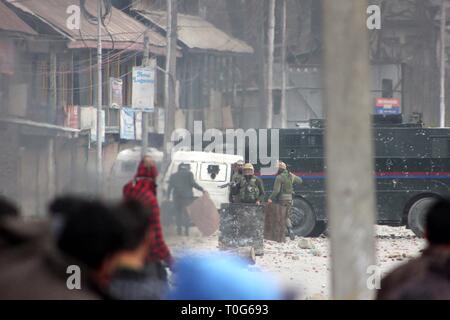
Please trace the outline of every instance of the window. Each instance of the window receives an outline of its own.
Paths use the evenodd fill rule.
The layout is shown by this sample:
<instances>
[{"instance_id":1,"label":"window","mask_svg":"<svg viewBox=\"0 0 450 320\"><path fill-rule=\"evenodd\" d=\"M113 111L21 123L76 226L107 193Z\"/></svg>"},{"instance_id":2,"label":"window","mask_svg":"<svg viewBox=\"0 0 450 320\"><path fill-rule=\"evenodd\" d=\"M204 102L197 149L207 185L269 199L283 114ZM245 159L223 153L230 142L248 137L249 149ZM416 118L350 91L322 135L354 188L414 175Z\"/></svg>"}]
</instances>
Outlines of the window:
<instances>
[{"instance_id":1,"label":"window","mask_svg":"<svg viewBox=\"0 0 450 320\"><path fill-rule=\"evenodd\" d=\"M273 95L272 99L273 103L273 114L275 115L279 115L281 112L281 91L279 90L273 90Z\"/></svg>"},{"instance_id":2,"label":"window","mask_svg":"<svg viewBox=\"0 0 450 320\"><path fill-rule=\"evenodd\" d=\"M226 164L218 163L202 163L201 166L200 176L200 180L205 181L225 182L226 181L227 173L227 166Z\"/></svg>"},{"instance_id":3,"label":"window","mask_svg":"<svg viewBox=\"0 0 450 320\"><path fill-rule=\"evenodd\" d=\"M393 98L393 81L390 79L382 79L382 98Z\"/></svg>"},{"instance_id":4,"label":"window","mask_svg":"<svg viewBox=\"0 0 450 320\"><path fill-rule=\"evenodd\" d=\"M432 138L432 158L448 158L450 155L450 137L436 137Z\"/></svg>"}]
</instances>

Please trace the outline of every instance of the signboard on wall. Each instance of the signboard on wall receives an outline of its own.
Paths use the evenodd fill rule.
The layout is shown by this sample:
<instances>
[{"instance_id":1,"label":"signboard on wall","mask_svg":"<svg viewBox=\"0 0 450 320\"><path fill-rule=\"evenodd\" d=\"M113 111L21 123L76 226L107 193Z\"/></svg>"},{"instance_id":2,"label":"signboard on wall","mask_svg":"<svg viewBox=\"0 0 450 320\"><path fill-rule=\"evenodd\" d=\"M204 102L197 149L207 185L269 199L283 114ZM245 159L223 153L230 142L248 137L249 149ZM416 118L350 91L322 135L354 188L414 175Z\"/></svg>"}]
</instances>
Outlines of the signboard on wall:
<instances>
[{"instance_id":1,"label":"signboard on wall","mask_svg":"<svg viewBox=\"0 0 450 320\"><path fill-rule=\"evenodd\" d=\"M135 112L135 140L142 140L142 112Z\"/></svg>"},{"instance_id":2,"label":"signboard on wall","mask_svg":"<svg viewBox=\"0 0 450 320\"><path fill-rule=\"evenodd\" d=\"M154 110L155 81L155 67L137 67L133 67L132 76L132 108L147 112L153 112ZM152 63L153 66L156 64Z\"/></svg>"},{"instance_id":3,"label":"signboard on wall","mask_svg":"<svg viewBox=\"0 0 450 320\"><path fill-rule=\"evenodd\" d=\"M401 112L401 108L400 99L398 98L376 98L375 109L375 114L400 114Z\"/></svg>"},{"instance_id":4,"label":"signboard on wall","mask_svg":"<svg viewBox=\"0 0 450 320\"><path fill-rule=\"evenodd\" d=\"M80 129L85 130L90 129L90 137L92 142L95 142L97 139L97 109L93 107L80 107ZM104 142L105 140L105 112L103 109L101 112L101 141Z\"/></svg>"},{"instance_id":5,"label":"signboard on wall","mask_svg":"<svg viewBox=\"0 0 450 320\"><path fill-rule=\"evenodd\" d=\"M110 106L114 108L121 108L123 99L122 92L123 83L122 79L118 78L112 78L111 76L110 81L110 85L109 96Z\"/></svg>"},{"instance_id":6,"label":"signboard on wall","mask_svg":"<svg viewBox=\"0 0 450 320\"><path fill-rule=\"evenodd\" d=\"M133 109L131 108L122 108L120 111L120 139L129 140L134 140L135 138L135 113Z\"/></svg>"},{"instance_id":7,"label":"signboard on wall","mask_svg":"<svg viewBox=\"0 0 450 320\"><path fill-rule=\"evenodd\" d=\"M64 122L64 126L67 127L77 129L79 128L79 107L77 106L67 106L65 107L64 108L64 116L65 114Z\"/></svg>"}]
</instances>

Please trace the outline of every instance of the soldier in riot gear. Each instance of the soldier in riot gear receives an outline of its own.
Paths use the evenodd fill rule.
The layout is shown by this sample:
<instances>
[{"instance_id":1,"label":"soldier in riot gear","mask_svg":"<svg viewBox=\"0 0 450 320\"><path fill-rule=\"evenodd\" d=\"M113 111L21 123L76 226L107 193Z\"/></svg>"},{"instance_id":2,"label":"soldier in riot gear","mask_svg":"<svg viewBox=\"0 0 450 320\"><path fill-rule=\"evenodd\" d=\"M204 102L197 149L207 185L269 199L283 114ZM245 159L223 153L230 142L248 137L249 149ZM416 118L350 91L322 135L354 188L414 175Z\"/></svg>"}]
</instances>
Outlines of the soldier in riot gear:
<instances>
[{"instance_id":1,"label":"soldier in riot gear","mask_svg":"<svg viewBox=\"0 0 450 320\"><path fill-rule=\"evenodd\" d=\"M249 203L260 204L263 199L264 193L264 189L262 181L254 175L254 169L252 163L246 163L243 167L243 176L240 178L238 186L239 187L239 191L238 195L240 203Z\"/></svg>"},{"instance_id":2,"label":"soldier in riot gear","mask_svg":"<svg viewBox=\"0 0 450 320\"><path fill-rule=\"evenodd\" d=\"M172 174L169 180L168 195L169 199L172 191L173 191L173 196L176 213L176 222L178 235L181 235L183 226L185 229L185 235L188 236L189 232L190 222L189 217L186 211L186 207L191 204L194 198L193 193L193 188L201 191L204 193L206 192L200 185L195 182L193 174L190 170L190 164L182 163L178 165L178 170L176 173Z\"/></svg>"},{"instance_id":3,"label":"soldier in riot gear","mask_svg":"<svg viewBox=\"0 0 450 320\"><path fill-rule=\"evenodd\" d=\"M240 181L243 177L243 171L244 161L240 160L233 165L233 172L229 186L230 188L230 192L229 199L230 203L233 203L238 202L239 190L239 183Z\"/></svg>"},{"instance_id":4,"label":"soldier in riot gear","mask_svg":"<svg viewBox=\"0 0 450 320\"><path fill-rule=\"evenodd\" d=\"M295 239L292 229L292 223L290 219L291 211L292 207L294 190L293 187L294 184L302 184L302 179L289 172L285 163L283 162L278 162L278 173L274 183L273 191L269 198L268 202L270 203L275 202L283 206L287 207L286 223L288 234L291 240Z\"/></svg>"}]
</instances>

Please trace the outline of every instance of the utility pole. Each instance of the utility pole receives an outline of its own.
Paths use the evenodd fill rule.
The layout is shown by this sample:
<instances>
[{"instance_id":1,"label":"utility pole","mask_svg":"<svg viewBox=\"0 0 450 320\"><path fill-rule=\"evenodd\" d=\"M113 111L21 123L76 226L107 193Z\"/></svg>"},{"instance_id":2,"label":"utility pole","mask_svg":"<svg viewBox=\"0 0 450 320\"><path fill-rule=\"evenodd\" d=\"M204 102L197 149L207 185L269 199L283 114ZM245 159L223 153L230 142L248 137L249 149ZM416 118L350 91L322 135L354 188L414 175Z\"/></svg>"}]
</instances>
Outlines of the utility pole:
<instances>
[{"instance_id":1,"label":"utility pole","mask_svg":"<svg viewBox=\"0 0 450 320\"><path fill-rule=\"evenodd\" d=\"M102 162L102 139L101 135L102 131L102 81L102 40L101 38L102 34L101 30L102 12L102 5L101 0L97 0L97 29L98 33L97 46L97 133L97 172L98 190L100 194L102 192L103 184L103 179L102 175L103 171Z\"/></svg>"},{"instance_id":2,"label":"utility pole","mask_svg":"<svg viewBox=\"0 0 450 320\"><path fill-rule=\"evenodd\" d=\"M281 51L281 59L282 77L281 86L282 84L281 93L281 106L280 110L281 122L281 128L287 128L287 121L286 98L286 80L287 82L286 75L287 70L286 59L286 51L287 21L287 0L282 0L282 13L281 22L282 20L281 33L282 42Z\"/></svg>"},{"instance_id":3,"label":"utility pole","mask_svg":"<svg viewBox=\"0 0 450 320\"><path fill-rule=\"evenodd\" d=\"M275 0L269 0L269 9L268 35L267 72L267 84L266 93L267 97L266 122L266 128L272 128L273 108L273 72L274 50L275 24Z\"/></svg>"},{"instance_id":4,"label":"utility pole","mask_svg":"<svg viewBox=\"0 0 450 320\"><path fill-rule=\"evenodd\" d=\"M51 121L56 124L57 104L57 58L56 51L52 47L50 55L50 97L51 117ZM56 189L55 162L55 154L54 149L55 145L55 141L53 137L50 137L48 141L48 147L47 145L48 155L47 167L48 173L48 194L47 192L48 199L52 199L54 197Z\"/></svg>"},{"instance_id":5,"label":"utility pole","mask_svg":"<svg viewBox=\"0 0 450 320\"><path fill-rule=\"evenodd\" d=\"M374 170L369 78L370 78L368 31L366 25L367 0L323 0L324 52L323 56L326 118L326 170L327 212L329 217L331 245L331 282L333 299L372 299L374 292L369 285L369 267L375 264L374 226L375 218Z\"/></svg>"},{"instance_id":6,"label":"utility pole","mask_svg":"<svg viewBox=\"0 0 450 320\"><path fill-rule=\"evenodd\" d=\"M441 6L441 10L440 39L440 45L441 43L440 50L440 126L441 128L445 127L445 119L446 115L445 104L445 87L446 65L446 53L445 49L446 45L446 2L448 0L442 0Z\"/></svg>"},{"instance_id":7,"label":"utility pole","mask_svg":"<svg viewBox=\"0 0 450 320\"><path fill-rule=\"evenodd\" d=\"M170 159L171 149L171 136L174 129L175 115L175 110L177 101L176 92L176 65L177 43L177 12L178 0L167 0L167 32L166 37L167 47L166 56L165 89L164 101L165 109L165 128L164 141L165 155L166 163Z\"/></svg>"},{"instance_id":8,"label":"utility pole","mask_svg":"<svg viewBox=\"0 0 450 320\"><path fill-rule=\"evenodd\" d=\"M148 146L148 112L147 112L142 111L142 138L141 151L141 155L142 157L146 154ZM142 65L146 67L150 66L149 53L149 39L148 34L146 31L144 38L144 53Z\"/></svg>"}]
</instances>

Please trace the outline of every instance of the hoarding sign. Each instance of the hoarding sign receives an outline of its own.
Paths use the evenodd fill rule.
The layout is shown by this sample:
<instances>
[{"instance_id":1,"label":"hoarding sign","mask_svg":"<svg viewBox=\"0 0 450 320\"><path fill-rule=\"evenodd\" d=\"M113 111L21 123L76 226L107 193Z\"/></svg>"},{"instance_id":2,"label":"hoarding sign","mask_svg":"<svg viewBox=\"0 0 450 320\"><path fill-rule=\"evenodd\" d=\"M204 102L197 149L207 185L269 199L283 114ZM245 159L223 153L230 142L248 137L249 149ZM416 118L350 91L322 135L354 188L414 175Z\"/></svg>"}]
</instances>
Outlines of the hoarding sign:
<instances>
[{"instance_id":1,"label":"hoarding sign","mask_svg":"<svg viewBox=\"0 0 450 320\"><path fill-rule=\"evenodd\" d=\"M135 121L134 110L131 108L122 108L120 111L120 139L129 140L134 140L135 138Z\"/></svg>"},{"instance_id":2,"label":"hoarding sign","mask_svg":"<svg viewBox=\"0 0 450 320\"><path fill-rule=\"evenodd\" d=\"M97 142L97 109L93 107L80 107L80 129L83 130L90 129L90 137L92 142ZM101 142L103 143L105 140L105 112L103 109L101 112Z\"/></svg>"},{"instance_id":3,"label":"hoarding sign","mask_svg":"<svg viewBox=\"0 0 450 320\"><path fill-rule=\"evenodd\" d=\"M375 110L375 114L400 114L401 110L400 99L396 98L378 98L376 99Z\"/></svg>"},{"instance_id":4,"label":"hoarding sign","mask_svg":"<svg viewBox=\"0 0 450 320\"><path fill-rule=\"evenodd\" d=\"M122 95L123 82L122 79L116 78L110 78L110 85L109 96L110 106L114 108L118 108L122 107L123 96Z\"/></svg>"},{"instance_id":5,"label":"hoarding sign","mask_svg":"<svg viewBox=\"0 0 450 320\"><path fill-rule=\"evenodd\" d=\"M64 115L64 126L70 128L79 129L79 107L77 106L68 106L64 107L64 109L65 114Z\"/></svg>"},{"instance_id":6,"label":"hoarding sign","mask_svg":"<svg viewBox=\"0 0 450 320\"><path fill-rule=\"evenodd\" d=\"M133 67L132 78L132 108L142 111L149 112L154 112L154 103L155 81L155 67Z\"/></svg>"}]
</instances>

